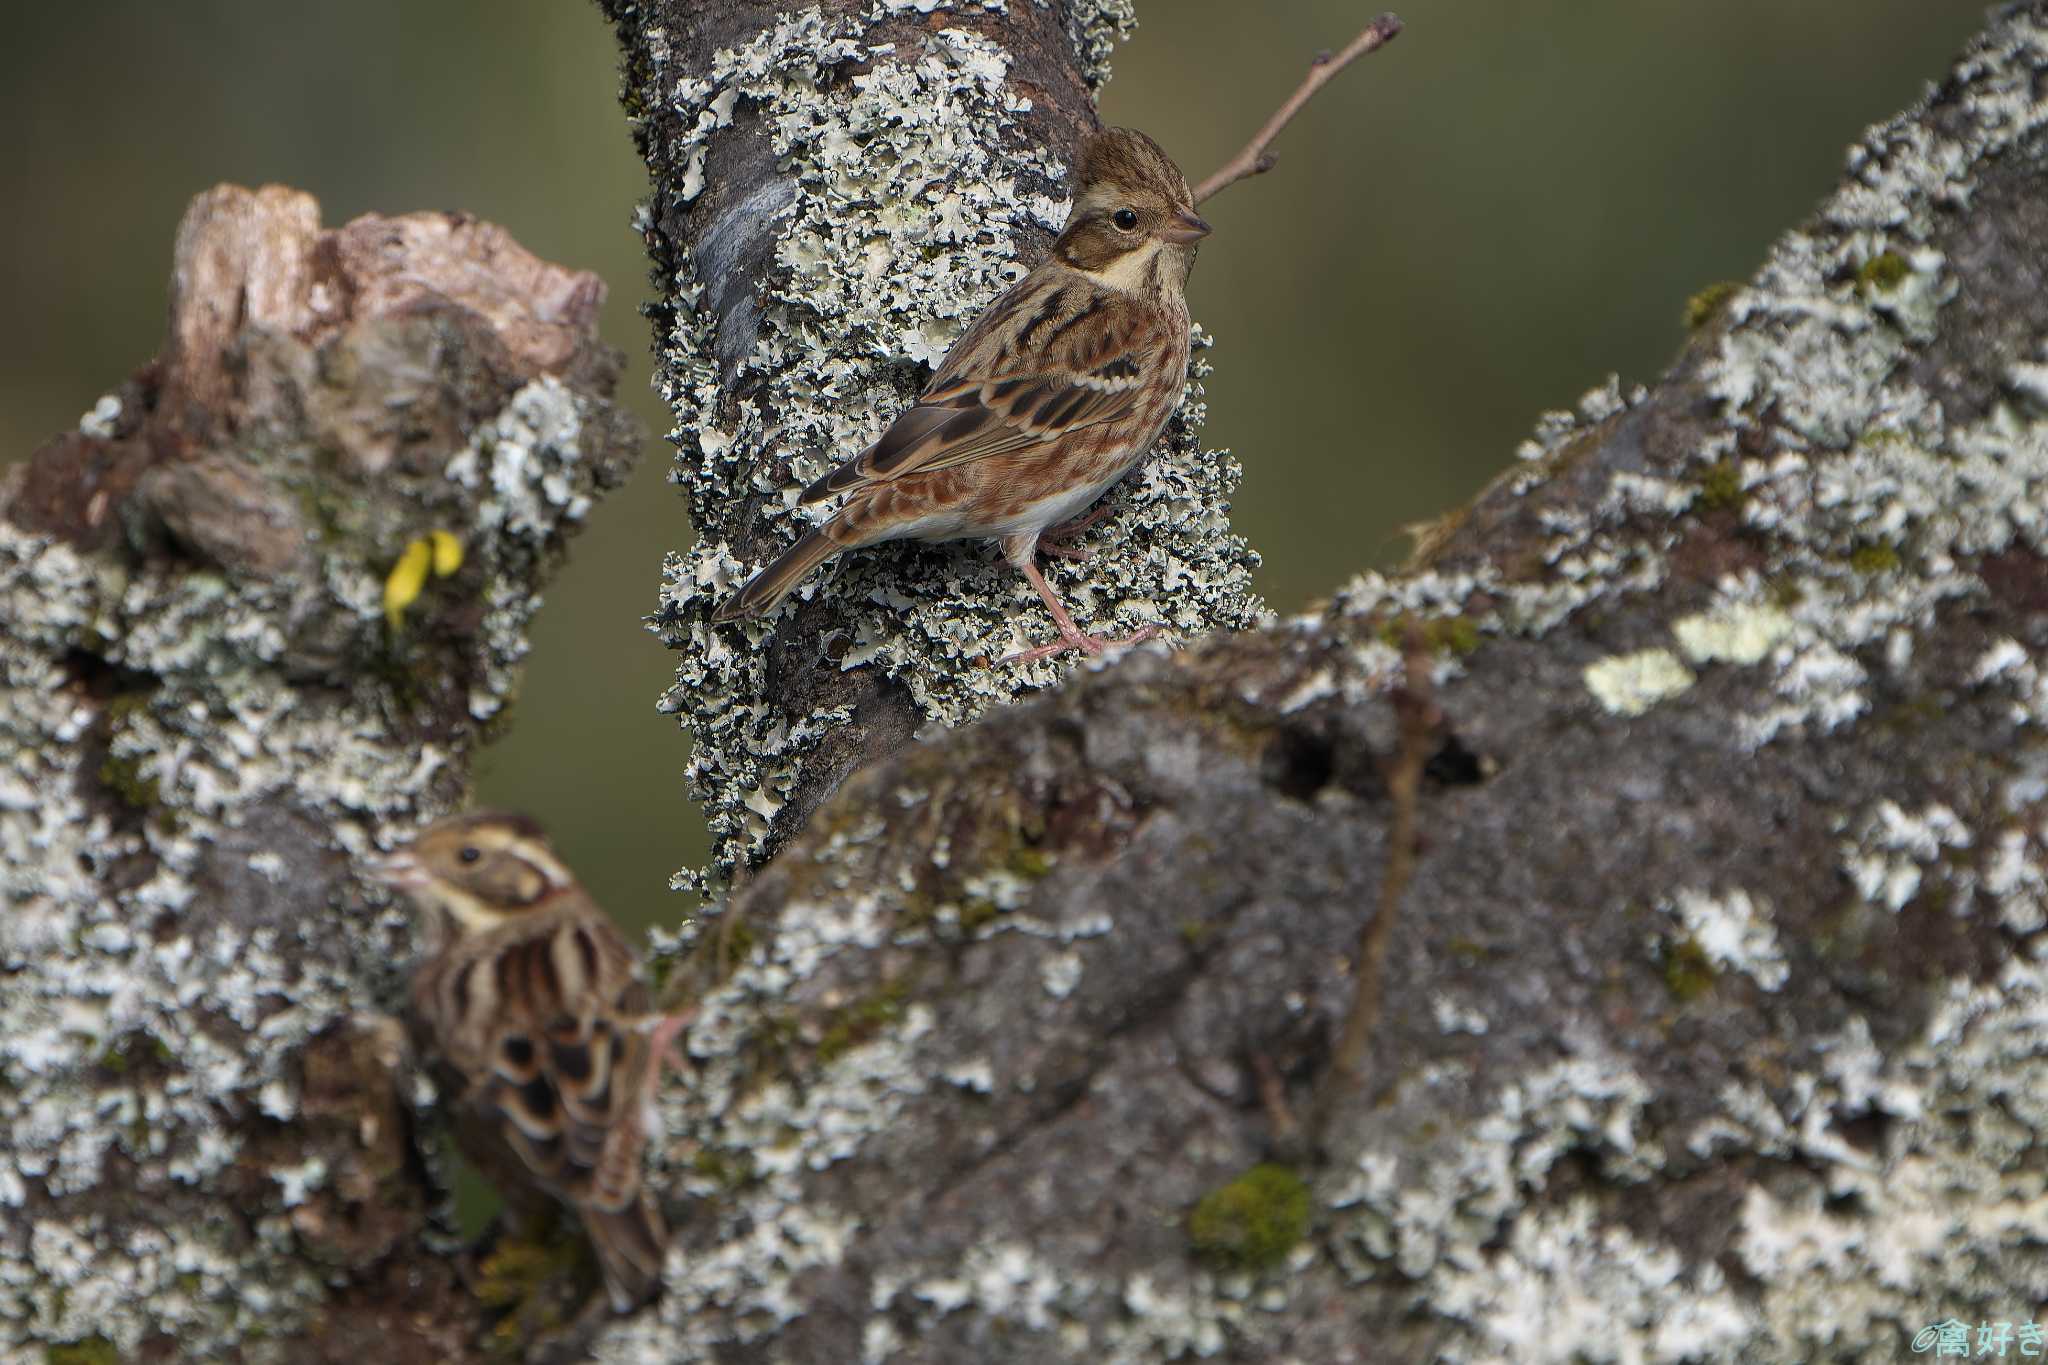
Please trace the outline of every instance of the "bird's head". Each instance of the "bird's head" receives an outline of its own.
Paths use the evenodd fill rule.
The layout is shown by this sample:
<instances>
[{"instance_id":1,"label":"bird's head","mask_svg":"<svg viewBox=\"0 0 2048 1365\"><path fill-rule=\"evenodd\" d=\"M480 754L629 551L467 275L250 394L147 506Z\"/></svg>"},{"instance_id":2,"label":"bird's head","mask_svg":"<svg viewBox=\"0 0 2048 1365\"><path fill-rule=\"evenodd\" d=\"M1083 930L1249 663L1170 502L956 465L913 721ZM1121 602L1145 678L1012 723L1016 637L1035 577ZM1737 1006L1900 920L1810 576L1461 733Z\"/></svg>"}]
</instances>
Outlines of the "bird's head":
<instances>
[{"instance_id":1,"label":"bird's head","mask_svg":"<svg viewBox=\"0 0 2048 1365\"><path fill-rule=\"evenodd\" d=\"M1154 140L1132 129L1111 128L1091 136L1084 148L1078 174L1078 188L1068 222L1052 249L1062 262L1112 287L1137 292L1182 288L1195 255L1195 243L1211 229L1195 212L1192 195L1184 175Z\"/></svg>"},{"instance_id":2,"label":"bird's head","mask_svg":"<svg viewBox=\"0 0 2048 1365\"><path fill-rule=\"evenodd\" d=\"M537 822L521 814L480 810L448 817L425 828L407 845L373 866L372 875L382 882L405 891L424 908L443 911L461 934L484 933L541 907L574 884L572 875L554 854Z\"/></svg>"}]
</instances>

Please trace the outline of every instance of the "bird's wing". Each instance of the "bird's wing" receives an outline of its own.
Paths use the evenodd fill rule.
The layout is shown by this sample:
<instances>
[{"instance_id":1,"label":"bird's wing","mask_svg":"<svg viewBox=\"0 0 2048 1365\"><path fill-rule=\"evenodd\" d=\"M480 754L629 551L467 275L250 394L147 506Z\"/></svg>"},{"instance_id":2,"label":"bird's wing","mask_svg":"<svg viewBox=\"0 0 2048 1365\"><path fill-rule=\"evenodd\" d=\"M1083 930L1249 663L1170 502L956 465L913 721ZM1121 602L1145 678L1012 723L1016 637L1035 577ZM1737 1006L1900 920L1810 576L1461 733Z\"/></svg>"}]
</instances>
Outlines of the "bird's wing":
<instances>
[{"instance_id":1,"label":"bird's wing","mask_svg":"<svg viewBox=\"0 0 2048 1365\"><path fill-rule=\"evenodd\" d=\"M809 486L802 497L807 502L909 474L937 471L1044 444L1072 431L1116 419L1132 411L1161 348L1161 330L1145 312L1109 293L1081 283L1030 290L1021 286L999 301L956 343L916 405L900 415L870 448Z\"/></svg>"},{"instance_id":2,"label":"bird's wing","mask_svg":"<svg viewBox=\"0 0 2048 1365\"><path fill-rule=\"evenodd\" d=\"M461 969L470 975L453 983L457 1001L474 1010L492 1008L497 1021L472 1096L496 1122L507 1143L540 1182L577 1203L616 1210L636 1198L640 1141L639 1090L649 1061L647 1036L634 1025L646 1007L644 989L633 976L631 953L608 920L594 914L564 916L548 931L506 946ZM489 996L505 1003L490 1007Z\"/></svg>"}]
</instances>

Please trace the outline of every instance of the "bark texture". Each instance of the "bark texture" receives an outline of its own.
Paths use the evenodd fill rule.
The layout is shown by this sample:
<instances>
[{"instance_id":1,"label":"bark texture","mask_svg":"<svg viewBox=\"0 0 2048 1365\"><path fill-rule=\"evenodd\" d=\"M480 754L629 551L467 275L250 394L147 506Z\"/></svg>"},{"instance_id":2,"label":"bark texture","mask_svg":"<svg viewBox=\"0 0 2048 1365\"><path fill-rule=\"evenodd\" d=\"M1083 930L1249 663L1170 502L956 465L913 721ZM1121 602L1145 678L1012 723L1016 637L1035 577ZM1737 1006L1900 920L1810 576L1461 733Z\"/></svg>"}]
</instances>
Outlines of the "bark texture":
<instances>
[{"instance_id":1,"label":"bark texture","mask_svg":"<svg viewBox=\"0 0 2048 1365\"><path fill-rule=\"evenodd\" d=\"M416 1141L398 1036L376 1016L399 998L410 917L356 879L357 862L463 798L469 754L512 696L537 591L596 494L622 480L642 436L609 399L619 359L595 337L601 281L533 258L498 227L451 215L373 216L324 231L309 195L223 186L195 200L178 234L165 353L11 475L0 496L0 887L0 1356L55 1361L280 1358L455 1359L478 1331L477 1306L422 1238L438 1196ZM440 563L387 584L411 543L444 532Z\"/></svg>"},{"instance_id":2,"label":"bark texture","mask_svg":"<svg viewBox=\"0 0 2048 1365\"><path fill-rule=\"evenodd\" d=\"M1863 136L1838 187L1744 287L1700 303L1701 328L1653 391L1604 386L1542 421L1514 469L1430 533L1410 572L1358 579L1312 616L1079 675L1051 697L903 746L926 712L844 717L765 826L788 842L676 969L703 994L693 1083L667 1093L666 1181L690 1200L660 1311L610 1331L604 1359L961 1361L1894 1359L1932 1322L2026 1319L2048 1290L2040 1069L2048 1034L2043 645L2048 645L2048 178L2048 5L2005 9L1924 103ZM704 240L690 179L785 210L828 168L860 82L958 37L863 54L869 24L976 25L972 9L806 13L722 7L716 35L657 9L620 13L632 51L668 53L633 89L685 91L707 159L685 159L675 111L645 111L662 249ZM691 250L713 320L671 315L666 367L692 421L804 383L885 416L831 341L754 383L755 338L718 350L745 291L782 278L827 295L840 280L783 234L785 213L751 255ZM1331 1080L1331 1049L1356 991L1350 963L1384 867L1405 639L1423 641L1443 722L1420 794L1421 854L1392 931L1385 1004L1358 1081ZM743 649L699 627L731 543L734 574L765 552L744 528L821 465L765 414L712 457L685 435L686 480L713 547L673 579L671 627L690 663ZM916 608L896 597L868 623L852 569L762 638L743 697L786 727L809 686L876 687ZM823 141L775 141L772 175L712 161L813 105L757 105L729 74L761 65L817 83ZM717 811L759 795L758 773L714 759L696 770ZM934 314L962 298L950 275L904 283L893 266L872 278ZM887 750L789 833L841 766ZM906 600L932 590L896 561L873 581ZM854 34L836 66L788 34ZM973 237L936 246L944 260L977 260ZM1011 3L1002 23L1040 23L1044 7Z\"/></svg>"}]
</instances>

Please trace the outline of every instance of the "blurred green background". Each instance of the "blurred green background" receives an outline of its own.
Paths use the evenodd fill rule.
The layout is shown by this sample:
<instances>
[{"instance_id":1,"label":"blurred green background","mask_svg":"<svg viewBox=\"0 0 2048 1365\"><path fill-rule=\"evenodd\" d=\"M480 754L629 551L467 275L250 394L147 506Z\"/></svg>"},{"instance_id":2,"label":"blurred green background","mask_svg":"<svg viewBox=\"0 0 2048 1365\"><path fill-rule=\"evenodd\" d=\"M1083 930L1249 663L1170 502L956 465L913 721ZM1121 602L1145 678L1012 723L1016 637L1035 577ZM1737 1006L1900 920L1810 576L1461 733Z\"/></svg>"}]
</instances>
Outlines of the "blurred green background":
<instances>
[{"instance_id":1,"label":"blurred green background","mask_svg":"<svg viewBox=\"0 0 2048 1365\"><path fill-rule=\"evenodd\" d=\"M1396 528L1451 507L1502 467L1540 409L1567 405L1610 372L1650 382L1677 348L1683 299L1710 281L1748 276L1768 243L1832 185L1851 137L1914 98L1979 23L1980 6L1926 0L1726 0L1713 6L1621 0L1412 1L1405 36L1328 87L1278 143L1279 170L1220 195L1191 290L1194 313L1216 336L1208 438L1245 460L1237 523L1267 557L1261 585L1277 610L1295 610L1357 569L1397 560L1406 547ZM462 209L503 224L545 258L598 271L609 283L608 338L629 353L627 395L658 434L668 422L646 387L645 264L628 215L645 182L615 102L614 43L593 6L572 0L357 0L347 5L266 5L247 0L98 0L90 5L18 7L0 64L0 117L10 132L10 211L0 223L0 264L11 323L0 335L0 454L17 459L80 415L159 345L171 233L189 197L213 183L282 181L316 193L331 224L369 210ZM667 448L655 439L633 486L601 507L539 619L530 675L509 736L484 757L479 798L536 812L602 899L625 919L673 921L686 909L662 890L669 872L704 857L703 827L680 787L686 741L652 708L671 668L637 620L654 606L660 555L689 536L681 502L663 486ZM1141 30L1117 57L1103 115L1153 132L1197 180L1231 154L1295 83L1313 51L1346 43L1373 11L1337 0L1140 0Z\"/></svg>"}]
</instances>

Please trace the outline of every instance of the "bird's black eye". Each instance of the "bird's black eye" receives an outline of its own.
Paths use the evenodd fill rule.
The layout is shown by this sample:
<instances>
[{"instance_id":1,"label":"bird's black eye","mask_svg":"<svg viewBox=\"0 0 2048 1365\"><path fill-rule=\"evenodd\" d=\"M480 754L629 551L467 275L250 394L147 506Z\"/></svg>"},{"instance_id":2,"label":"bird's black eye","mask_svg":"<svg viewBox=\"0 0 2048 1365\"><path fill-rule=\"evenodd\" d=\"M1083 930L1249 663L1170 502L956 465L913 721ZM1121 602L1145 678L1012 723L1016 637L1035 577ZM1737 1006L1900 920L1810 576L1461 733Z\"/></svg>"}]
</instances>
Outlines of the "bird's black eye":
<instances>
[{"instance_id":1,"label":"bird's black eye","mask_svg":"<svg viewBox=\"0 0 2048 1365\"><path fill-rule=\"evenodd\" d=\"M458 853L459 860L466 864L474 864L480 857L480 850L474 846L464 846Z\"/></svg>"},{"instance_id":2,"label":"bird's black eye","mask_svg":"<svg viewBox=\"0 0 2048 1365\"><path fill-rule=\"evenodd\" d=\"M1112 220L1116 227L1124 231L1131 231L1138 225L1138 214L1132 208L1123 208L1114 213Z\"/></svg>"}]
</instances>

